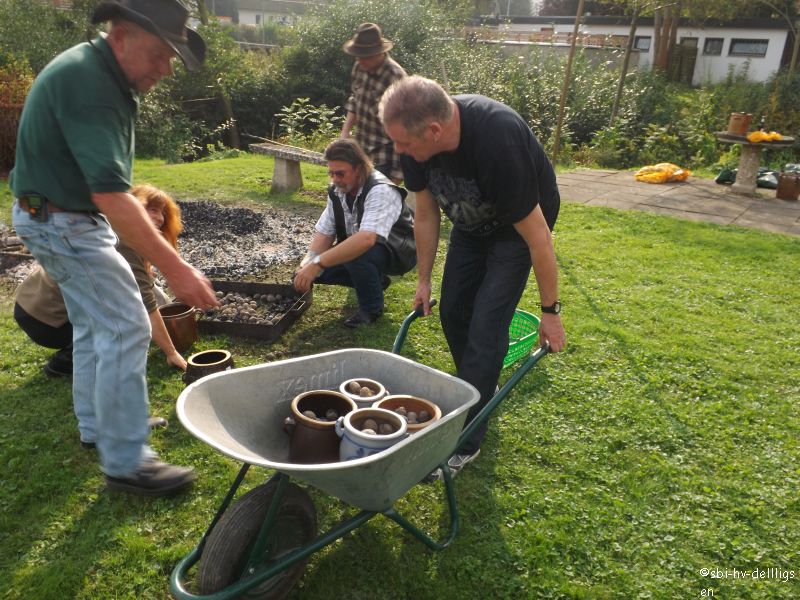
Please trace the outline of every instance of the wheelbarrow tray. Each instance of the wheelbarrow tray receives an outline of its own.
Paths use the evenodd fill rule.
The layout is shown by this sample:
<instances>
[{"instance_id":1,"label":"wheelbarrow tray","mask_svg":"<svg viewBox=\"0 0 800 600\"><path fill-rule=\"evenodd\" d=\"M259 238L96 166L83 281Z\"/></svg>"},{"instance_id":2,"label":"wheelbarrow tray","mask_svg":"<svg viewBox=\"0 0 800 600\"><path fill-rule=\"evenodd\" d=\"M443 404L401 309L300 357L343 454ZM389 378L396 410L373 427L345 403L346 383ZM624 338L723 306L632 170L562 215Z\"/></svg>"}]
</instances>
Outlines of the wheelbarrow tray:
<instances>
[{"instance_id":1,"label":"wheelbarrow tray","mask_svg":"<svg viewBox=\"0 0 800 600\"><path fill-rule=\"evenodd\" d=\"M455 377L389 352L369 349L345 349L231 370L207 376L186 387L177 400L177 414L182 423L191 434L230 457L243 462L276 470L307 483L361 509L379 512L384 511L454 452L470 407L478 401L479 393L473 386ZM319 389L335 390L343 380L364 376L379 381L393 394L409 394L432 400L442 411L441 419L382 452L352 461L312 464L289 462L289 436L283 429L283 420L291 414L290 403L295 396L305 391Z\"/></svg>"}]
</instances>

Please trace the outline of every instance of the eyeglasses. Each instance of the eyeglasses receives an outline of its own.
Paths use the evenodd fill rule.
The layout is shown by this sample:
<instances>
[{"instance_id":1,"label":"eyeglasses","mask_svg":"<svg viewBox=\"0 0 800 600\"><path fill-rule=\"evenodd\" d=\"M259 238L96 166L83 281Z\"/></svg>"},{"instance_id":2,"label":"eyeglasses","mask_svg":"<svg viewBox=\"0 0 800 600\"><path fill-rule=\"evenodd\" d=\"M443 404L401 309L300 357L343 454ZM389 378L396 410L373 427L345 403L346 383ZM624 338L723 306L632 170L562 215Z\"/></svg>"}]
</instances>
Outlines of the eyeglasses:
<instances>
[{"instance_id":1,"label":"eyeglasses","mask_svg":"<svg viewBox=\"0 0 800 600\"><path fill-rule=\"evenodd\" d=\"M345 176L348 172L347 170L328 170L328 176L332 178L336 177L337 178L341 178Z\"/></svg>"}]
</instances>

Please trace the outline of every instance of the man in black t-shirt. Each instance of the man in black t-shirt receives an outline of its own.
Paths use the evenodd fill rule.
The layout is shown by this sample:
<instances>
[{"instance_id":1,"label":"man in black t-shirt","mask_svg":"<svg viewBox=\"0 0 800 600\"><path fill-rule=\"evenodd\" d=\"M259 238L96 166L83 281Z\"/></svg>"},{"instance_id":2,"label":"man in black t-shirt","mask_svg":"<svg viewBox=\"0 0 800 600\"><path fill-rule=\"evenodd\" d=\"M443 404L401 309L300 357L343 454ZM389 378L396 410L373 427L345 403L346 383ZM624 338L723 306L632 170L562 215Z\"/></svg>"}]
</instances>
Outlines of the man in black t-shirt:
<instances>
[{"instance_id":1,"label":"man in black t-shirt","mask_svg":"<svg viewBox=\"0 0 800 600\"><path fill-rule=\"evenodd\" d=\"M539 290L542 312L539 338L555 352L563 350L567 339L560 316L556 262L551 233L559 213L560 201L554 170L527 123L511 108L483 96L467 95L450 97L436 82L415 75L397 82L386 91L380 103L379 116L401 159L406 187L416 193L415 237L417 246L418 282L414 303L430 315L431 276L440 234L441 209L453 223L441 287L440 318L459 377L477 387L482 399L470 412L469 420L493 397L508 345L508 328L533 266ZM460 447L447 463L454 474L477 456L486 430L486 422Z\"/></svg>"}]
</instances>

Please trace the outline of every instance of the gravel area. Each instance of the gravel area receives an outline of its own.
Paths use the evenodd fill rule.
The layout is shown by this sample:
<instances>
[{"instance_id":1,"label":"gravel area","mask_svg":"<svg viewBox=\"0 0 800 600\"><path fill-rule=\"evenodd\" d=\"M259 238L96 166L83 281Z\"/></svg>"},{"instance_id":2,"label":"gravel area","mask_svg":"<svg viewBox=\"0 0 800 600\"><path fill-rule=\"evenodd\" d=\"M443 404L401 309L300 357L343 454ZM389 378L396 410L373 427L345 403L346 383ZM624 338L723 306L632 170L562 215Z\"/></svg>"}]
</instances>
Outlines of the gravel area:
<instances>
[{"instance_id":1,"label":"gravel area","mask_svg":"<svg viewBox=\"0 0 800 600\"><path fill-rule=\"evenodd\" d=\"M305 252L312 235L316 219L315 215L270 208L256 211L248 208L225 206L213 202L199 201L179 201L185 228L179 239L179 250L184 259L212 279L241 280L253 280L280 283L290 283L293 271ZM33 260L9 261L7 266L0 270L0 276L17 283L21 282L36 265ZM0 231L8 231L8 227L0 222Z\"/></svg>"},{"instance_id":2,"label":"gravel area","mask_svg":"<svg viewBox=\"0 0 800 600\"><path fill-rule=\"evenodd\" d=\"M289 267L290 273L304 255L312 235L316 217L270 208L257 212L247 208L230 207L204 201L180 202L185 229L179 240L180 253L191 264L205 273L208 277L233 280L252 279L274 279ZM285 277L278 283L290 283Z\"/></svg>"}]
</instances>

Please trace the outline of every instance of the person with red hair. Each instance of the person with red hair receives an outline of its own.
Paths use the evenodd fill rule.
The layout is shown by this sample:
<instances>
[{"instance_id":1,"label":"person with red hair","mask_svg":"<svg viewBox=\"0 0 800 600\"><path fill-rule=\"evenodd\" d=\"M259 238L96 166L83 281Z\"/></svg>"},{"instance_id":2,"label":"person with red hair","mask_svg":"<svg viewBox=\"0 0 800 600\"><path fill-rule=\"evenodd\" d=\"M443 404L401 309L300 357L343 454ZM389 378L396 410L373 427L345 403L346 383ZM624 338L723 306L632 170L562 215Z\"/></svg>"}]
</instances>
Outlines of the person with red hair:
<instances>
[{"instance_id":1,"label":"person with red hair","mask_svg":"<svg viewBox=\"0 0 800 600\"><path fill-rule=\"evenodd\" d=\"M68 319L66 307L58 285L41 267L37 267L18 287L14 307L14 318L31 340L40 345L57 350L43 367L44 372L50 377L72 376L72 326ZM150 320L153 342L164 352L168 364L181 370L186 370L186 361L176 349L169 335L158 307L168 301L155 282L151 264L121 242L117 247L118 252L126 259L133 273ZM179 236L183 228L179 206L167 193L151 185L136 185L130 191L143 205L150 219L168 243L177 250Z\"/></svg>"}]
</instances>

